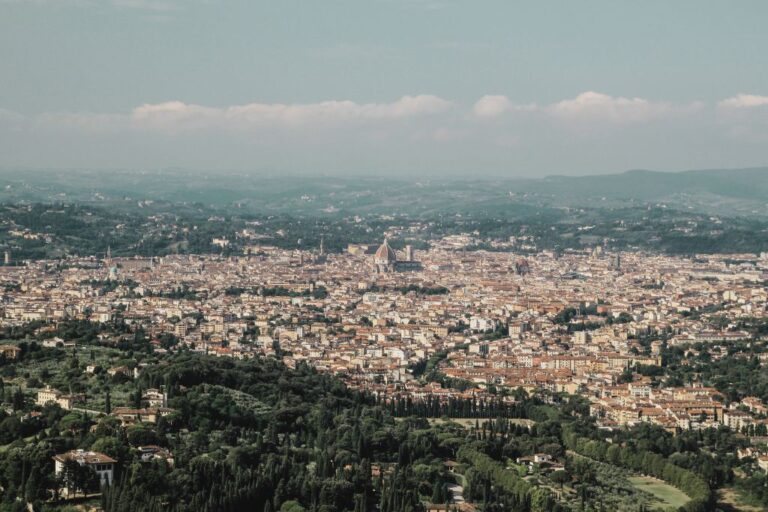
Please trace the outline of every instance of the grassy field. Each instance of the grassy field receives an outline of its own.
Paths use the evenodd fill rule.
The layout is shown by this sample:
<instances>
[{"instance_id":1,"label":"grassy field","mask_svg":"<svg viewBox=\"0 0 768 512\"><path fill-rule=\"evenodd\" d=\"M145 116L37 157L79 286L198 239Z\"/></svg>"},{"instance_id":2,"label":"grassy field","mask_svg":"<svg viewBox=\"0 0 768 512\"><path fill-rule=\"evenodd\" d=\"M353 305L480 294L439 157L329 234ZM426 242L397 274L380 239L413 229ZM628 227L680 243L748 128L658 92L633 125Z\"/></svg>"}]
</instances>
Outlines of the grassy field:
<instances>
[{"instance_id":1,"label":"grassy field","mask_svg":"<svg viewBox=\"0 0 768 512\"><path fill-rule=\"evenodd\" d=\"M664 507L672 507L677 508L682 506L690 500L688 496L678 489L658 479L644 476L632 476L627 479L638 489L650 493L658 500L660 505Z\"/></svg>"},{"instance_id":2,"label":"grassy field","mask_svg":"<svg viewBox=\"0 0 768 512\"><path fill-rule=\"evenodd\" d=\"M491 420L488 419L477 418L428 418L429 424L439 424L449 422L456 423L466 428L470 428L475 426L476 422L481 426ZM532 420L524 419L509 419L507 420L510 424L530 426L536 423Z\"/></svg>"}]
</instances>

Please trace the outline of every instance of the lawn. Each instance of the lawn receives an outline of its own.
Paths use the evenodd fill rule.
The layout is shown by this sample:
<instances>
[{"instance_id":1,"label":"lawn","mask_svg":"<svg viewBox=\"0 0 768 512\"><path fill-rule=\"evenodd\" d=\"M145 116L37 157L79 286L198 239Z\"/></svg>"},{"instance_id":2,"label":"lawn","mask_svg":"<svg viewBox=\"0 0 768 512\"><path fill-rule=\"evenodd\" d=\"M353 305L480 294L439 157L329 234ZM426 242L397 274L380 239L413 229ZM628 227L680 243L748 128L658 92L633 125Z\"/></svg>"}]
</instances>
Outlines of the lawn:
<instances>
[{"instance_id":1,"label":"lawn","mask_svg":"<svg viewBox=\"0 0 768 512\"><path fill-rule=\"evenodd\" d=\"M650 493L659 501L662 506L678 508L686 504L690 499L687 495L678 489L658 479L644 476L632 476L627 479L638 489Z\"/></svg>"},{"instance_id":2,"label":"lawn","mask_svg":"<svg viewBox=\"0 0 768 512\"><path fill-rule=\"evenodd\" d=\"M490 421L495 421L495 419L481 418L428 418L428 420L431 425L449 422L457 423L466 428L474 427L476 423L482 426ZM507 420L510 424L521 425L529 427L535 423L533 420L512 418Z\"/></svg>"}]
</instances>

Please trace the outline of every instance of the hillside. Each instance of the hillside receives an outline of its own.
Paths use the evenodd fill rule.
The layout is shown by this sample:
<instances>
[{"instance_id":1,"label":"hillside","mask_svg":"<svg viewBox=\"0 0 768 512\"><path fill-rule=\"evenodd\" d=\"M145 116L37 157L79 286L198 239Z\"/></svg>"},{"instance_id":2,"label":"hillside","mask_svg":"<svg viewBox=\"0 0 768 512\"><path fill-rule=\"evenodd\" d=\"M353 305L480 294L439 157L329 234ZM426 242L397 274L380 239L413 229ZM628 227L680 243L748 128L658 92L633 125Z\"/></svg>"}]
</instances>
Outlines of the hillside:
<instances>
[{"instance_id":1,"label":"hillside","mask_svg":"<svg viewBox=\"0 0 768 512\"><path fill-rule=\"evenodd\" d=\"M554 176L538 179L477 178L470 179L333 177L323 176L283 176L241 173L209 173L181 170L141 171L16 171L10 170L0 171L0 201L8 203L27 202L76 202L130 210L137 206L148 209L197 204L219 207L234 207L239 210L260 213L288 213L302 215L368 214L404 214L424 217L439 214L488 215L515 218L552 212L553 207L621 207L651 204L718 215L767 217L768 213L768 168L665 172L637 170L617 174L574 177Z\"/></svg>"}]
</instances>

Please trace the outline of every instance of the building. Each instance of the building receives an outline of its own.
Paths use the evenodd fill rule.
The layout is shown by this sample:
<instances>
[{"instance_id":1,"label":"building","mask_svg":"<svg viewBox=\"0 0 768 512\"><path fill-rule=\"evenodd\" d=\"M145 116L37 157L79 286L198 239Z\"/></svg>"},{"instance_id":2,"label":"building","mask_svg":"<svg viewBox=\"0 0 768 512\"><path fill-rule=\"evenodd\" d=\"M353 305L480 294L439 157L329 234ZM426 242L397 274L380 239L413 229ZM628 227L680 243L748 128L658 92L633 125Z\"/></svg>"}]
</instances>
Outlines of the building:
<instances>
[{"instance_id":1,"label":"building","mask_svg":"<svg viewBox=\"0 0 768 512\"><path fill-rule=\"evenodd\" d=\"M521 259L516 260L514 265L515 269L515 273L522 276L527 275L530 271L530 265L527 259Z\"/></svg>"},{"instance_id":2,"label":"building","mask_svg":"<svg viewBox=\"0 0 768 512\"><path fill-rule=\"evenodd\" d=\"M157 389L147 389L142 398L142 402L146 404L149 407L158 407L162 408L167 406L167 395L159 390Z\"/></svg>"},{"instance_id":3,"label":"building","mask_svg":"<svg viewBox=\"0 0 768 512\"><path fill-rule=\"evenodd\" d=\"M394 271L397 263L397 256L394 250L389 245L386 239L385 240L375 253L374 258L374 263L376 266L378 272L389 272Z\"/></svg>"},{"instance_id":4,"label":"building","mask_svg":"<svg viewBox=\"0 0 768 512\"><path fill-rule=\"evenodd\" d=\"M460 502L460 503L441 504L425 503L424 506L426 512L476 512L477 508L473 503Z\"/></svg>"},{"instance_id":5,"label":"building","mask_svg":"<svg viewBox=\"0 0 768 512\"><path fill-rule=\"evenodd\" d=\"M374 255L374 263L377 273L412 270L419 270L422 268L420 263L414 260L414 252L412 246L406 246L405 255L405 259L399 259L394 249L388 244L388 240L385 239Z\"/></svg>"},{"instance_id":6,"label":"building","mask_svg":"<svg viewBox=\"0 0 768 512\"><path fill-rule=\"evenodd\" d=\"M82 466L86 466L91 468L95 471L99 478L100 485L103 486L112 484L114 477L114 471L117 461L102 453L78 449L62 454L55 455L53 458L55 465L55 476L66 478L65 471L66 462L72 461L76 462ZM74 483L66 481L67 487L71 487Z\"/></svg>"},{"instance_id":7,"label":"building","mask_svg":"<svg viewBox=\"0 0 768 512\"><path fill-rule=\"evenodd\" d=\"M159 418L167 416L175 411L173 409L162 407L153 407L137 409L125 407L118 407L113 410L112 415L120 420L122 425L132 425L138 423L145 423L156 424Z\"/></svg>"},{"instance_id":8,"label":"building","mask_svg":"<svg viewBox=\"0 0 768 512\"><path fill-rule=\"evenodd\" d=\"M60 398L61 394L58 390L53 389L48 386L44 390L38 391L37 395L36 404L41 406L45 406L49 403L58 403L58 399Z\"/></svg>"},{"instance_id":9,"label":"building","mask_svg":"<svg viewBox=\"0 0 768 512\"><path fill-rule=\"evenodd\" d=\"M44 389L37 392L36 405L43 406L50 404L56 404L65 410L71 410L76 404L84 401L84 397L81 395L66 395L57 390L50 387L49 385Z\"/></svg>"},{"instance_id":10,"label":"building","mask_svg":"<svg viewBox=\"0 0 768 512\"><path fill-rule=\"evenodd\" d=\"M754 423L754 418L748 413L736 409L732 410L724 410L722 416L722 423L738 433L744 428Z\"/></svg>"},{"instance_id":11,"label":"building","mask_svg":"<svg viewBox=\"0 0 768 512\"><path fill-rule=\"evenodd\" d=\"M498 321L494 319L484 317L474 316L470 318L470 322L469 326L472 331L481 332L485 332L492 331L496 329L498 325Z\"/></svg>"},{"instance_id":12,"label":"building","mask_svg":"<svg viewBox=\"0 0 768 512\"><path fill-rule=\"evenodd\" d=\"M375 245L367 244L348 244L347 248L347 252L351 255L361 255L374 254L376 249Z\"/></svg>"},{"instance_id":13,"label":"building","mask_svg":"<svg viewBox=\"0 0 768 512\"><path fill-rule=\"evenodd\" d=\"M155 445L147 445L145 446L139 446L137 449L141 462L150 462L158 460L164 461L169 467L174 467L174 458L170 451L162 447Z\"/></svg>"},{"instance_id":14,"label":"building","mask_svg":"<svg viewBox=\"0 0 768 512\"><path fill-rule=\"evenodd\" d=\"M611 266L610 264L611 269L616 270L616 271L621 270L621 256L618 252L612 256L611 261Z\"/></svg>"},{"instance_id":15,"label":"building","mask_svg":"<svg viewBox=\"0 0 768 512\"><path fill-rule=\"evenodd\" d=\"M13 360L17 359L21 352L21 350L18 346L14 345L0 345L0 354L6 359Z\"/></svg>"},{"instance_id":16,"label":"building","mask_svg":"<svg viewBox=\"0 0 768 512\"><path fill-rule=\"evenodd\" d=\"M126 366L116 366L118 367L113 367L107 370L107 374L112 377L114 377L117 375L122 375L127 377L131 377L133 372Z\"/></svg>"}]
</instances>

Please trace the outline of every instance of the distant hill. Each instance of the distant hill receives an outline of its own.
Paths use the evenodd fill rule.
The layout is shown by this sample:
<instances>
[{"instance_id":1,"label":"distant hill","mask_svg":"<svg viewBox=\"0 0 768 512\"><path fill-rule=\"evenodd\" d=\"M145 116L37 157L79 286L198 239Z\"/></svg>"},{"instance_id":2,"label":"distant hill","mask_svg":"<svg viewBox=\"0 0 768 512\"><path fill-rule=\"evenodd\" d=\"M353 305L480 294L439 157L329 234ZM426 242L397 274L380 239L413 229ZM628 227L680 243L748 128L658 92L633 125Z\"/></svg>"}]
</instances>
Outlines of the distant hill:
<instances>
[{"instance_id":1,"label":"distant hill","mask_svg":"<svg viewBox=\"0 0 768 512\"><path fill-rule=\"evenodd\" d=\"M643 170L633 170L618 174L576 177L558 176L550 176L540 180L528 180L524 189L570 197L592 197L605 196L616 199L627 198L650 201L676 194L710 194L746 200L765 200L768 193L768 168L752 168L748 169L688 171L680 172L662 172Z\"/></svg>"},{"instance_id":2,"label":"distant hill","mask_svg":"<svg viewBox=\"0 0 768 512\"><path fill-rule=\"evenodd\" d=\"M563 204L583 206L618 203L626 201L645 203L662 203L674 207L715 213L768 216L768 168L750 168L748 169L698 170L679 172L662 172L643 170L633 170L618 174L575 177L551 176L537 180L524 180L514 188L521 193L536 194L556 200Z\"/></svg>"},{"instance_id":3,"label":"distant hill","mask_svg":"<svg viewBox=\"0 0 768 512\"><path fill-rule=\"evenodd\" d=\"M768 168L666 172L635 170L617 174L574 177L550 176L540 179L502 179L498 178L444 179L276 176L241 173L209 173L181 170L143 171L0 171L0 202L75 202L130 207L150 201L171 204L202 204L219 207L236 207L252 211L326 215L341 214L405 214L426 216L436 214L479 214L497 216L520 216L545 213L553 208L570 207L601 207L612 208L650 204L720 215L768 217Z\"/></svg>"}]
</instances>

